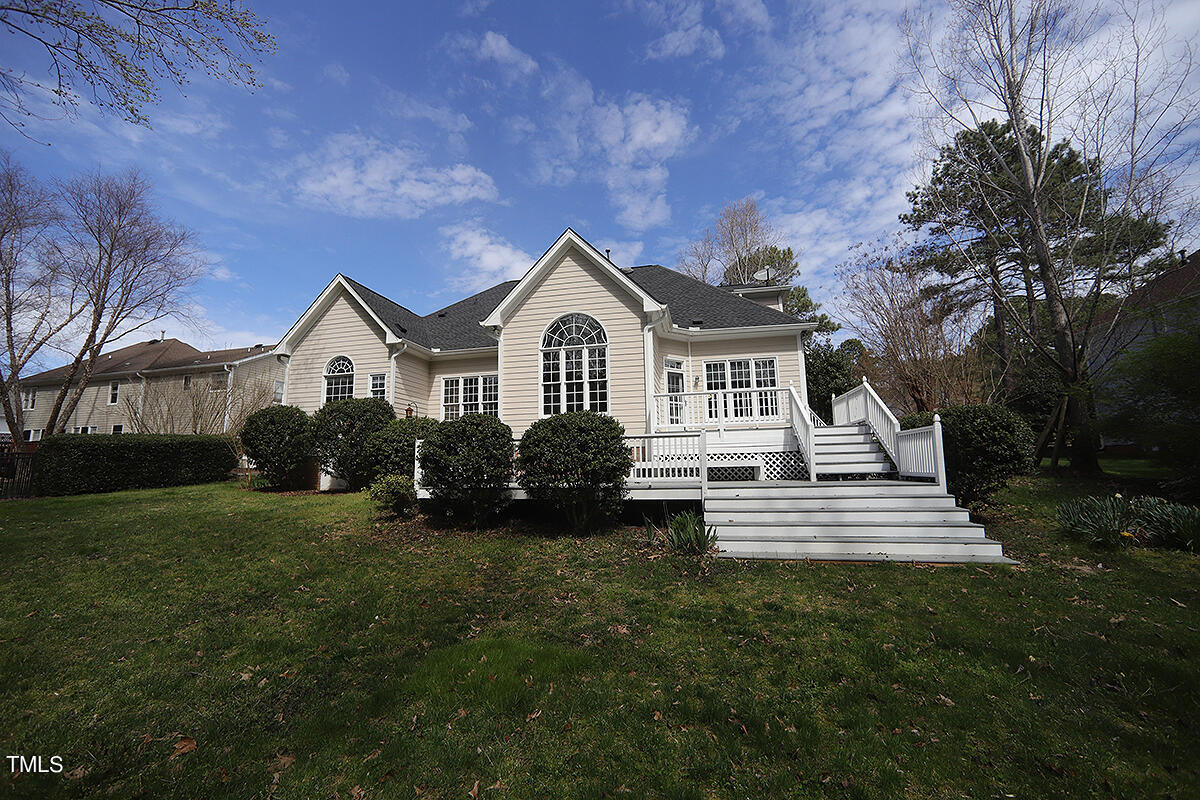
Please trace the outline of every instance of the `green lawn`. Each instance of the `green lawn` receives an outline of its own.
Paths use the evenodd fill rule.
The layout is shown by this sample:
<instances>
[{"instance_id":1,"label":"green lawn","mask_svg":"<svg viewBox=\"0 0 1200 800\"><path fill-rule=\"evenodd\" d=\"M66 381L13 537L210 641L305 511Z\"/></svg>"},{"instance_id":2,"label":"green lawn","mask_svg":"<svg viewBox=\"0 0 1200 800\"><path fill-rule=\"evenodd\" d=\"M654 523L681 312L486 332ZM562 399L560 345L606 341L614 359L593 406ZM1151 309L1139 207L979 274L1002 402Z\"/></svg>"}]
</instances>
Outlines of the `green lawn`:
<instances>
[{"instance_id":1,"label":"green lawn","mask_svg":"<svg viewBox=\"0 0 1200 800\"><path fill-rule=\"evenodd\" d=\"M0 754L61 755L69 775L0 777L0 796L122 798L464 798L477 785L482 798L653 797L1196 797L1200 783L1200 558L1173 552L1098 552L1064 542L1051 530L1052 502L1087 488L1038 476L1014 483L985 521L1020 567L740 563L668 556L642 549L635 529L580 541L524 527L472 534L375 524L362 496L274 496L221 485L0 504Z\"/></svg>"}]
</instances>

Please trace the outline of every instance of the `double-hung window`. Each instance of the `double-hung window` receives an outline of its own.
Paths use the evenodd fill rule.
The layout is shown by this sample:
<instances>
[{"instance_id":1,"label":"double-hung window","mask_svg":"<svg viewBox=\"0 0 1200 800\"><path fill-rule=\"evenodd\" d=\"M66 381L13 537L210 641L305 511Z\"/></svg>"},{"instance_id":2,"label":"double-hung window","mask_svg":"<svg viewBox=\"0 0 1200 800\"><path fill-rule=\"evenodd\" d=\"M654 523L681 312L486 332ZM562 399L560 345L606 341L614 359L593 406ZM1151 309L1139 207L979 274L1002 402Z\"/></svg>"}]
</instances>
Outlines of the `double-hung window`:
<instances>
[{"instance_id":1,"label":"double-hung window","mask_svg":"<svg viewBox=\"0 0 1200 800\"><path fill-rule=\"evenodd\" d=\"M442 378L442 419L447 420L456 419L467 413L480 413L499 417L498 375L479 375Z\"/></svg>"},{"instance_id":2,"label":"double-hung window","mask_svg":"<svg viewBox=\"0 0 1200 800\"><path fill-rule=\"evenodd\" d=\"M35 442L40 441L44 433L44 429L25 429L23 432L23 439L27 442Z\"/></svg>"},{"instance_id":3,"label":"double-hung window","mask_svg":"<svg viewBox=\"0 0 1200 800\"><path fill-rule=\"evenodd\" d=\"M376 373L370 375L370 396L374 398L378 398L382 399L386 398L386 373Z\"/></svg>"},{"instance_id":4,"label":"double-hung window","mask_svg":"<svg viewBox=\"0 0 1200 800\"><path fill-rule=\"evenodd\" d=\"M37 389L24 389L22 392L22 410L31 410L36 407L37 395Z\"/></svg>"},{"instance_id":5,"label":"double-hung window","mask_svg":"<svg viewBox=\"0 0 1200 800\"><path fill-rule=\"evenodd\" d=\"M275 380L274 383L272 403L277 404L282 404L284 398L285 384L284 380Z\"/></svg>"},{"instance_id":6,"label":"double-hung window","mask_svg":"<svg viewBox=\"0 0 1200 800\"><path fill-rule=\"evenodd\" d=\"M109 385L108 405L117 405L119 398L120 385L119 381L111 381Z\"/></svg>"},{"instance_id":7,"label":"double-hung window","mask_svg":"<svg viewBox=\"0 0 1200 800\"><path fill-rule=\"evenodd\" d=\"M777 417L779 413L778 386L778 374L776 358L771 357L734 359L704 362L706 390L712 393L707 400L707 415L710 420L720 419L745 420Z\"/></svg>"},{"instance_id":8,"label":"double-hung window","mask_svg":"<svg viewBox=\"0 0 1200 800\"><path fill-rule=\"evenodd\" d=\"M607 337L603 328L597 320L584 314L572 313L559 318L547 328L542 340L541 359L542 415L547 416L564 412L587 410L608 413L609 407Z\"/></svg>"},{"instance_id":9,"label":"double-hung window","mask_svg":"<svg viewBox=\"0 0 1200 800\"><path fill-rule=\"evenodd\" d=\"M329 361L325 370L325 386L324 399L326 403L333 401L354 398L354 364L350 359L344 356L337 356Z\"/></svg>"}]
</instances>

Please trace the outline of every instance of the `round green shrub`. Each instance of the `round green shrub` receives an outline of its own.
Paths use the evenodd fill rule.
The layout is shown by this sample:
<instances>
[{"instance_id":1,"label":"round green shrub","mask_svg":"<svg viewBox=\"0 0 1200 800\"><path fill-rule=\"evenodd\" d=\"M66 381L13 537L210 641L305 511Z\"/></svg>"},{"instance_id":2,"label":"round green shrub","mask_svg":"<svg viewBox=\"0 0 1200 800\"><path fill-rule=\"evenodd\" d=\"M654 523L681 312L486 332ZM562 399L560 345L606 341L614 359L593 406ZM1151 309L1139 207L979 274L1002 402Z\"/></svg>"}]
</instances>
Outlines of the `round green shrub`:
<instances>
[{"instance_id":1,"label":"round green shrub","mask_svg":"<svg viewBox=\"0 0 1200 800\"><path fill-rule=\"evenodd\" d=\"M532 499L562 510L575 534L593 531L619 514L625 492L625 481L633 465L631 453L624 439L624 427L613 418L590 411L580 411L561 414L537 420L523 434L518 451L518 481Z\"/></svg>"},{"instance_id":2,"label":"round green shrub","mask_svg":"<svg viewBox=\"0 0 1200 800\"><path fill-rule=\"evenodd\" d=\"M417 496L413 478L406 475L386 474L377 478L368 488L368 496L379 511L402 517L409 517L415 512L417 504Z\"/></svg>"},{"instance_id":3,"label":"round green shrub","mask_svg":"<svg viewBox=\"0 0 1200 800\"><path fill-rule=\"evenodd\" d=\"M248 417L239 435L246 456L253 461L268 484L274 488L285 489L295 487L302 476L305 463L313 453L312 419L298 407L281 405L267 407L255 412Z\"/></svg>"},{"instance_id":4,"label":"round green shrub","mask_svg":"<svg viewBox=\"0 0 1200 800\"><path fill-rule=\"evenodd\" d=\"M350 490L357 491L367 486L376 474L367 453L367 443L371 435L385 427L395 416L392 406L382 398L359 398L331 401L322 406L313 416L313 434L315 449L324 470L344 481Z\"/></svg>"},{"instance_id":5,"label":"round green shrub","mask_svg":"<svg viewBox=\"0 0 1200 800\"><path fill-rule=\"evenodd\" d=\"M424 439L419 457L421 466L423 487L428 489L433 509L444 518L477 528L503 510L510 500L509 484L513 470L512 429L491 415L468 414L456 420L440 423Z\"/></svg>"},{"instance_id":6,"label":"round green shrub","mask_svg":"<svg viewBox=\"0 0 1200 800\"><path fill-rule=\"evenodd\" d=\"M1017 414L1004 406L982 404L945 407L940 410L949 492L968 504L983 499L1006 484L1011 477L1031 470L1034 434L1026 422ZM922 427L933 424L933 412L923 412L906 416L900 421L902 429Z\"/></svg>"},{"instance_id":7,"label":"round green shrub","mask_svg":"<svg viewBox=\"0 0 1200 800\"><path fill-rule=\"evenodd\" d=\"M367 441L367 457L370 462L375 477L390 475L403 475L412 477L414 473L415 455L415 443L428 437L435 427L439 424L437 420L425 417L412 417L393 420L384 427L370 436Z\"/></svg>"}]
</instances>

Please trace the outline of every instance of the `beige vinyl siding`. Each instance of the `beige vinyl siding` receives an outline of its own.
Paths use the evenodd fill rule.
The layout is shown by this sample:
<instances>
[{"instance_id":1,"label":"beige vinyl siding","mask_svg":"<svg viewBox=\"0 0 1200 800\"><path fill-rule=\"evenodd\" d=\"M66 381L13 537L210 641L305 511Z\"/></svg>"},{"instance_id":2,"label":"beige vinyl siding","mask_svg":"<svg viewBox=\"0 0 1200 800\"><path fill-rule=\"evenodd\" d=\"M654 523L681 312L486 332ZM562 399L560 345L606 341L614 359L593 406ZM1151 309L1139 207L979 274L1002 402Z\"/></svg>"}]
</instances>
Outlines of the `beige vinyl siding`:
<instances>
[{"instance_id":1,"label":"beige vinyl siding","mask_svg":"<svg viewBox=\"0 0 1200 800\"><path fill-rule=\"evenodd\" d=\"M442 377L485 375L498 374L498 359L496 353L482 355L456 358L436 359L430 364L430 376L428 401L428 415L438 419L442 418ZM503 395L503 386L500 391Z\"/></svg>"},{"instance_id":2,"label":"beige vinyl siding","mask_svg":"<svg viewBox=\"0 0 1200 800\"><path fill-rule=\"evenodd\" d=\"M247 384L255 382L262 381L273 387L274 381L284 379L284 367L274 355L268 355L234 366L234 385L245 383Z\"/></svg>"},{"instance_id":3,"label":"beige vinyl siding","mask_svg":"<svg viewBox=\"0 0 1200 800\"><path fill-rule=\"evenodd\" d=\"M609 342L609 412L619 420L630 434L645 433L645 376L643 351L641 306L629 292L573 248L548 272L514 312L505 325L501 342L503 370L500 379L502 417L518 437L540 414L540 347L542 334L549 324L566 313L579 312L592 316L604 326Z\"/></svg>"},{"instance_id":4,"label":"beige vinyl siding","mask_svg":"<svg viewBox=\"0 0 1200 800\"><path fill-rule=\"evenodd\" d=\"M76 426L91 426L97 428L99 433L110 433L112 424L122 424L129 432L129 425L124 409L126 393L137 389L132 378L122 378L118 379L102 378L97 381L90 382L83 392L75 410L69 418L65 430L70 433ZM45 429L59 386L38 387L36 409L24 411L23 429ZM118 380L120 385L118 404L108 405L110 385L111 380Z\"/></svg>"},{"instance_id":5,"label":"beige vinyl siding","mask_svg":"<svg viewBox=\"0 0 1200 800\"><path fill-rule=\"evenodd\" d=\"M408 350L396 357L395 376L394 404L398 414L402 415L410 403L416 415L421 416L438 417L438 407L428 405L430 389L430 363Z\"/></svg>"},{"instance_id":6,"label":"beige vinyl siding","mask_svg":"<svg viewBox=\"0 0 1200 800\"><path fill-rule=\"evenodd\" d=\"M304 334L293 348L288 368L287 402L311 414L324 403L324 370L329 361L340 354L349 358L354 364L354 398L369 397L369 374L374 373L390 374L389 355L384 333L359 305L341 290L327 310Z\"/></svg>"}]
</instances>

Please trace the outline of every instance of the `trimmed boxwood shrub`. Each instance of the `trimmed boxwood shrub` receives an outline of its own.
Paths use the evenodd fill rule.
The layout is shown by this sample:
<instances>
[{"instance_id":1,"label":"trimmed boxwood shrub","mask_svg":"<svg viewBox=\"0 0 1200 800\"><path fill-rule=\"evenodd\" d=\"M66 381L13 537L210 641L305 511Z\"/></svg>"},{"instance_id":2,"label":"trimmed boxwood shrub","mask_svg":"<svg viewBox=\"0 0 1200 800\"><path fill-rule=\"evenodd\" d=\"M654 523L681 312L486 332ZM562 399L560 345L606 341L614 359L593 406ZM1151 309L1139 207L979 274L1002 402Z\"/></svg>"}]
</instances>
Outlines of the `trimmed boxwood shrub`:
<instances>
[{"instance_id":1,"label":"trimmed boxwood shrub","mask_svg":"<svg viewBox=\"0 0 1200 800\"><path fill-rule=\"evenodd\" d=\"M239 436L246 455L253 461L268 484L274 488L285 489L295 487L302 477L307 460L313 453L312 421L303 410L293 406L271 406L255 412L248 417Z\"/></svg>"},{"instance_id":2,"label":"trimmed boxwood shrub","mask_svg":"<svg viewBox=\"0 0 1200 800\"><path fill-rule=\"evenodd\" d=\"M436 426L423 441L420 454L423 487L429 490L432 508L443 518L477 528L500 512L509 503L509 488L513 466L511 428L492 416L480 414L467 414L456 420L443 422Z\"/></svg>"},{"instance_id":3,"label":"trimmed boxwood shrub","mask_svg":"<svg viewBox=\"0 0 1200 800\"><path fill-rule=\"evenodd\" d=\"M373 480L388 475L401 475L410 477L414 476L415 452L415 442L420 439L425 439L439 423L435 419L424 417L410 417L393 420L384 427L370 436L367 441L367 455L373 471Z\"/></svg>"},{"instance_id":4,"label":"trimmed boxwood shrub","mask_svg":"<svg viewBox=\"0 0 1200 800\"><path fill-rule=\"evenodd\" d=\"M227 479L237 462L232 440L227 436L138 434L115 435L85 435L63 434L48 437L40 442L33 458L33 490L36 495L68 495L205 483Z\"/></svg>"},{"instance_id":5,"label":"trimmed boxwood shrub","mask_svg":"<svg viewBox=\"0 0 1200 800\"><path fill-rule=\"evenodd\" d=\"M395 418L394 408L383 398L358 398L333 401L325 404L313 415L312 421L315 450L325 471L343 480L351 491L358 491L366 487L376 475L368 454L367 442L373 434L382 429Z\"/></svg>"},{"instance_id":6,"label":"trimmed boxwood shrub","mask_svg":"<svg viewBox=\"0 0 1200 800\"><path fill-rule=\"evenodd\" d=\"M613 418L590 411L580 411L561 414L537 420L523 434L518 451L517 466L520 484L532 499L562 510L574 532L587 534L619 515L625 492L625 481L633 463L630 451L624 440L624 427Z\"/></svg>"},{"instance_id":7,"label":"trimmed boxwood shrub","mask_svg":"<svg viewBox=\"0 0 1200 800\"><path fill-rule=\"evenodd\" d=\"M402 517L411 517L417 506L417 497L414 482L411 476L392 474L379 476L369 487L368 496L379 512Z\"/></svg>"},{"instance_id":8,"label":"trimmed boxwood shrub","mask_svg":"<svg viewBox=\"0 0 1200 800\"><path fill-rule=\"evenodd\" d=\"M982 404L947 407L939 411L942 423L949 493L968 503L984 499L1015 475L1031 470L1034 434L1025 421L1016 413L1001 405ZM902 429L917 428L933 424L933 412L924 412L905 416L900 422Z\"/></svg>"}]
</instances>

